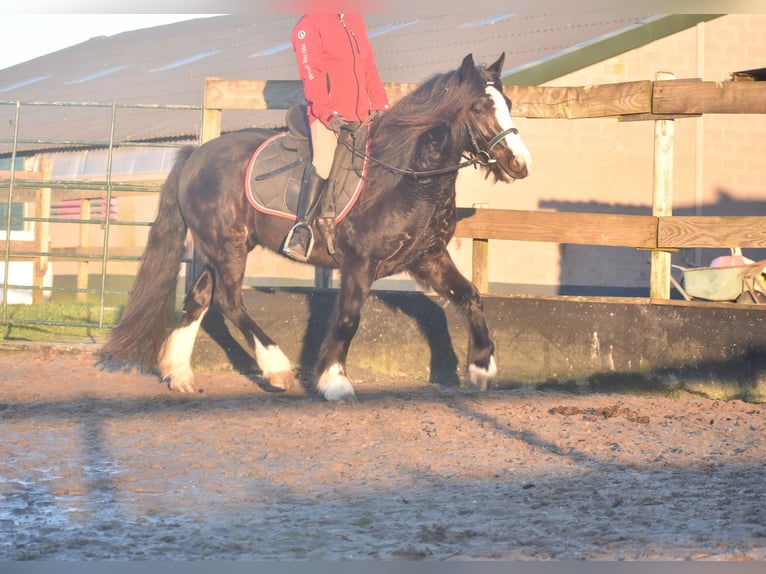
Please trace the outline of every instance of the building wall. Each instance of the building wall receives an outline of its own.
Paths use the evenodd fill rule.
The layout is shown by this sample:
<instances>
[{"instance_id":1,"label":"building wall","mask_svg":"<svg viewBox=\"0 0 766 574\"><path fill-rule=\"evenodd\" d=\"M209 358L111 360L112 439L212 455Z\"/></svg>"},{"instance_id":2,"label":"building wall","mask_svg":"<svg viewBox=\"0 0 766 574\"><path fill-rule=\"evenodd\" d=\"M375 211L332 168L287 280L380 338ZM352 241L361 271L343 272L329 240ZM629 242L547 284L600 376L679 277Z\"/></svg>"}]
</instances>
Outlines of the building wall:
<instances>
[{"instance_id":1,"label":"building wall","mask_svg":"<svg viewBox=\"0 0 766 574\"><path fill-rule=\"evenodd\" d=\"M461 204L469 206L474 196L496 208L651 214L654 122L620 122L615 119L548 120L519 118L516 122L535 160L529 179L485 191L459 193ZM694 119L675 120L674 213L692 215L766 214L766 115L709 115ZM766 66L766 15L727 15L565 76L546 84L553 86L578 86L655 79L657 72L672 72L678 78L728 81L732 72ZM496 285L494 289L526 293L648 294L650 253L631 249L493 241L490 245L490 284L516 283L512 286ZM688 266L705 265L721 251L687 249L673 255L673 263ZM470 274L470 242L456 242L452 249L464 270ZM744 253L761 260L766 254L749 252Z\"/></svg>"}]
</instances>

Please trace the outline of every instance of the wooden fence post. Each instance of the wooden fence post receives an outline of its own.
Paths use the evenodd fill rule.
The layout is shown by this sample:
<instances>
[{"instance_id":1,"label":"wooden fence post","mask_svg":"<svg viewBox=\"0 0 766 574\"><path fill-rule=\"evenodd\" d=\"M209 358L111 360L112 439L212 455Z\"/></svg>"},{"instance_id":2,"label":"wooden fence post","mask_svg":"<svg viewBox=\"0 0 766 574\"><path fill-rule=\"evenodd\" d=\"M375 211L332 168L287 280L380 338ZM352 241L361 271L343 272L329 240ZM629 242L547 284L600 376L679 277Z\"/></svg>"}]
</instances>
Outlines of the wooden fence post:
<instances>
[{"instance_id":1,"label":"wooden fence post","mask_svg":"<svg viewBox=\"0 0 766 574\"><path fill-rule=\"evenodd\" d=\"M654 133L654 160L652 213L656 217L672 215L674 145L674 119L669 119L655 120ZM656 249L652 251L651 258L650 298L670 299L671 259L671 252ZM655 80L670 80L676 78L673 74L666 72L658 72Z\"/></svg>"},{"instance_id":2,"label":"wooden fence post","mask_svg":"<svg viewBox=\"0 0 766 574\"><path fill-rule=\"evenodd\" d=\"M37 189L35 196L36 217L47 219L43 221L37 221L35 225L35 243L39 252L49 252L51 247L50 230L50 221L46 220L51 217L51 187ZM44 280L49 264L49 257L45 255L35 257L33 265L33 304L42 303L44 299ZM40 160L40 170L44 181L50 181L52 177L52 158L45 157Z\"/></svg>"},{"instance_id":3,"label":"wooden fence post","mask_svg":"<svg viewBox=\"0 0 766 574\"><path fill-rule=\"evenodd\" d=\"M489 240L485 238L473 238L472 243L472 281L481 294L489 294L488 262L488 256ZM489 207L487 203L474 203L472 208L481 209L485 209Z\"/></svg>"},{"instance_id":4,"label":"wooden fence post","mask_svg":"<svg viewBox=\"0 0 766 574\"><path fill-rule=\"evenodd\" d=\"M206 79L205 88L205 92L203 98L203 110L201 131L200 138L200 145L221 135L221 120L222 110L211 107L208 101L209 87L213 82L221 79L216 77L211 77Z\"/></svg>"},{"instance_id":5,"label":"wooden fence post","mask_svg":"<svg viewBox=\"0 0 766 574\"><path fill-rule=\"evenodd\" d=\"M220 136L222 127L222 109L210 107L209 98L209 88L211 84L221 79L217 77L210 77L205 79L205 87L203 99L202 123L200 133L200 145L205 143ZM199 266L199 261L190 233L187 233L187 245L191 252L190 257L190 262L186 265L185 272L185 287L184 291L188 292L193 285L197 278Z\"/></svg>"},{"instance_id":6,"label":"wooden fence post","mask_svg":"<svg viewBox=\"0 0 766 574\"><path fill-rule=\"evenodd\" d=\"M87 292L89 275L89 262L86 258L77 261L77 272L76 287L78 290L76 297L77 302L86 303L89 296ZM79 247L84 248L89 247L90 224L80 224L79 237ZM91 220L91 201L87 198L80 199L80 220ZM87 291L79 291L84 288ZM107 217L110 215L107 211Z\"/></svg>"}]
</instances>

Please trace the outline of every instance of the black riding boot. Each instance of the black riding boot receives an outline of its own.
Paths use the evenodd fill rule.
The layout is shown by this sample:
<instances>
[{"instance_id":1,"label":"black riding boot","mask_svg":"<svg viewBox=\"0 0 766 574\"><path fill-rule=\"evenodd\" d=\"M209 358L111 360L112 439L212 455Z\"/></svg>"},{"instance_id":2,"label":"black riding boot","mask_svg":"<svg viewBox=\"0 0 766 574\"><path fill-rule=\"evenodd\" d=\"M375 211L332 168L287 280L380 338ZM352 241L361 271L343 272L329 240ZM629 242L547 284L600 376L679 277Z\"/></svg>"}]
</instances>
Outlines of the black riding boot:
<instances>
[{"instance_id":1,"label":"black riding boot","mask_svg":"<svg viewBox=\"0 0 766 574\"><path fill-rule=\"evenodd\" d=\"M307 174L303 179L296 210L297 222L288 233L281 252L297 261L303 262L307 261L313 247L314 241L313 232L311 226L316 215L316 208L327 181L319 176L311 164L307 170Z\"/></svg>"}]
</instances>

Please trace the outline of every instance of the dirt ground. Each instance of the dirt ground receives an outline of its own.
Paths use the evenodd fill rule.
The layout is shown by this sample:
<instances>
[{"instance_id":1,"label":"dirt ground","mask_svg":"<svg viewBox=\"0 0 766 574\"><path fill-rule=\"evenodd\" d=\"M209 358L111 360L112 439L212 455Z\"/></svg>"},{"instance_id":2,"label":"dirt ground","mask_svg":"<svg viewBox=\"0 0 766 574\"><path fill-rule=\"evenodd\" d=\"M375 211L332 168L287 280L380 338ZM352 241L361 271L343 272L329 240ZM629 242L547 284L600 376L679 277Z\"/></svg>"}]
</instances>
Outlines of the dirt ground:
<instances>
[{"instance_id":1,"label":"dirt ground","mask_svg":"<svg viewBox=\"0 0 766 574\"><path fill-rule=\"evenodd\" d=\"M0 348L0 559L410 559L766 560L766 405L715 401L684 393L671 396L633 396L625 394L569 394L553 390L521 388L481 392L396 381L356 381L357 404L329 404L312 395L267 393L241 373L198 372L202 393L192 396L173 395L153 375L105 372L95 367L92 349Z\"/></svg>"}]
</instances>

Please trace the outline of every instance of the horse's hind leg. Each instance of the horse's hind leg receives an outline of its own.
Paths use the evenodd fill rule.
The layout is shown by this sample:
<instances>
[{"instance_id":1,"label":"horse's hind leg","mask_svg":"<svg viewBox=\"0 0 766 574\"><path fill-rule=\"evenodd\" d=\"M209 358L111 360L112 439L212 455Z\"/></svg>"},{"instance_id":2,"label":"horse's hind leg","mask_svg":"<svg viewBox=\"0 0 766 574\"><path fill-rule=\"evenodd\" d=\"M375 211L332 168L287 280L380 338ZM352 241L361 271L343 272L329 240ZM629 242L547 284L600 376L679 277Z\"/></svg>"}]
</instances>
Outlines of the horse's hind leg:
<instances>
[{"instance_id":1,"label":"horse's hind leg","mask_svg":"<svg viewBox=\"0 0 766 574\"><path fill-rule=\"evenodd\" d=\"M429 257L409 269L413 276L424 285L430 286L440 295L444 297L464 311L467 320L469 339L467 359L467 374L469 383L486 391L488 381L496 376L497 370L494 354L495 348L488 329L479 292L473 284L460 273L446 250L439 255L434 257Z\"/></svg>"},{"instance_id":2,"label":"horse's hind leg","mask_svg":"<svg viewBox=\"0 0 766 574\"><path fill-rule=\"evenodd\" d=\"M234 324L244 336L262 372L263 377L267 379L270 386L275 388L287 390L291 388L295 382L290 361L281 349L252 319L246 311L242 298L241 288L244 271L243 265L242 275L232 274L223 279L219 273L219 283L214 295L216 304L226 318Z\"/></svg>"},{"instance_id":3,"label":"horse's hind leg","mask_svg":"<svg viewBox=\"0 0 766 574\"><path fill-rule=\"evenodd\" d=\"M210 266L206 266L186 296L180 322L165 342L160 353L159 363L162 379L168 382L170 389L182 392L194 392L194 378L191 366L191 357L194 343L203 319L209 309L213 298L223 314L243 333L264 376L273 388L290 389L294 380L289 360L277 345L260 328L248 315L241 300L241 284L225 284ZM215 285L216 277L224 285Z\"/></svg>"},{"instance_id":4,"label":"horse's hind leg","mask_svg":"<svg viewBox=\"0 0 766 574\"><path fill-rule=\"evenodd\" d=\"M191 355L200 325L210 305L214 288L214 280L212 270L206 267L195 282L185 297L181 319L178 325L166 340L160 352L159 359L159 364L162 380L168 382L170 389L189 393L194 392L194 378L191 366Z\"/></svg>"}]
</instances>

